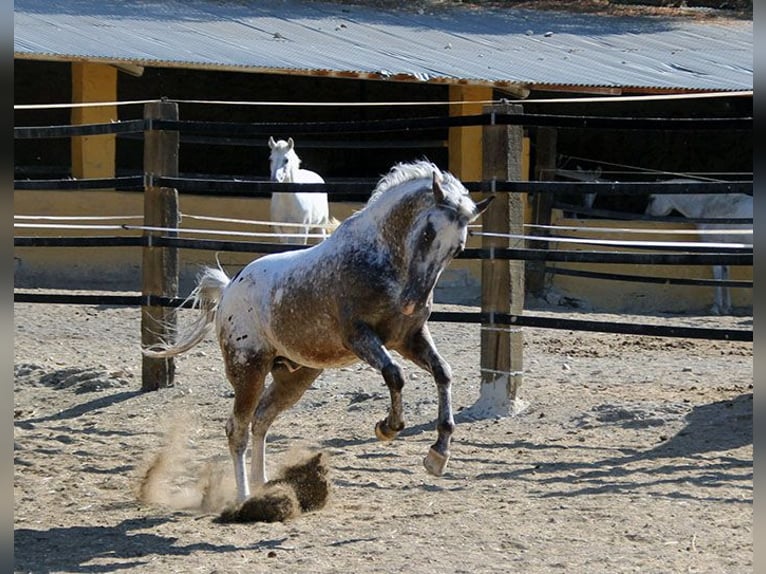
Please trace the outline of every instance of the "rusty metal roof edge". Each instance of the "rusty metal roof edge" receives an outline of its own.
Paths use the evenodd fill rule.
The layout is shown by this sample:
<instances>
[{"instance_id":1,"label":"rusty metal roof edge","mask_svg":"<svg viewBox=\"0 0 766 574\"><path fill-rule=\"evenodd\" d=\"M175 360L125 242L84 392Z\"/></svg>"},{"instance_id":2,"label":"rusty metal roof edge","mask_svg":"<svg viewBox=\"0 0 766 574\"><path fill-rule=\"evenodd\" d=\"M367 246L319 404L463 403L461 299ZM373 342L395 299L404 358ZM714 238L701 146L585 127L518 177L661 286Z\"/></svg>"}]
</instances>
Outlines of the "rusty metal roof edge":
<instances>
[{"instance_id":1,"label":"rusty metal roof edge","mask_svg":"<svg viewBox=\"0 0 766 574\"><path fill-rule=\"evenodd\" d=\"M426 84L485 86L506 90L519 97L527 97L530 91L527 83L498 80L488 80L479 78L431 77L425 80L414 75L403 73L391 74L380 72L368 72L352 70L335 70L325 69L265 67L246 65L206 63L178 60L160 60L85 56L70 54L15 52L13 58L27 60L65 62L88 62L114 65L127 64L147 67L192 69L210 71L224 71L298 76L327 77L342 79L355 79L389 81Z\"/></svg>"}]
</instances>

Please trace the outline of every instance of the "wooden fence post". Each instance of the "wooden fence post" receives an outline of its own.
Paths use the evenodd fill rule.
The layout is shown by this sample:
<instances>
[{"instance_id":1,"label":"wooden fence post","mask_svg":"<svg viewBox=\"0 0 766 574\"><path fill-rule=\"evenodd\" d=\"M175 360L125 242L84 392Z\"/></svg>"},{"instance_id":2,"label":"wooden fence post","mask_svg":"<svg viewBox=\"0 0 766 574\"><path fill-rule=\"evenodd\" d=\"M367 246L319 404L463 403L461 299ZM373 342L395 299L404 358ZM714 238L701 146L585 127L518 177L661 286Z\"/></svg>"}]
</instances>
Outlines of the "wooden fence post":
<instances>
[{"instance_id":1,"label":"wooden fence post","mask_svg":"<svg viewBox=\"0 0 766 574\"><path fill-rule=\"evenodd\" d=\"M541 181L552 181L555 177L557 137L557 129L548 127L538 127L536 135L535 179ZM534 194L533 213L533 222L537 225L550 225L553 200L553 194L549 192L538 192ZM545 290L545 261L527 261L527 274L529 292L536 297L543 297ZM548 249L548 242L534 241L529 244L529 248ZM544 228L535 228L534 235L549 235L549 231Z\"/></svg>"},{"instance_id":2,"label":"wooden fence post","mask_svg":"<svg viewBox=\"0 0 766 574\"><path fill-rule=\"evenodd\" d=\"M178 293L178 282L179 270L178 253L175 248L156 247L151 244L151 238L164 232L145 230L144 235L150 243L143 248L142 271L142 293L145 297L150 294L168 297L176 297ZM165 176L172 177L178 175L179 135L177 131L147 130L144 135L144 171L147 176ZM148 177L144 192L144 225L148 227L177 228L179 221L177 189L154 186ZM141 318L142 346L150 346L174 338L176 320L176 310L153 305L143 305ZM147 391L172 386L174 382L175 367L174 358L159 359L143 356L142 369L142 390ZM178 120L178 104L164 101L145 104L144 118L171 120Z\"/></svg>"},{"instance_id":3,"label":"wooden fence post","mask_svg":"<svg viewBox=\"0 0 766 574\"><path fill-rule=\"evenodd\" d=\"M517 397L522 382L523 340L521 328L490 323L481 324L481 383L479 399L471 409L474 417L505 416L520 412L523 403ZM482 313L522 314L524 305L524 261L511 261L503 259L482 259L482 292L481 301ZM520 180L522 175L523 143L523 127L509 125L490 125L484 127L483 142L483 181ZM524 196L519 193L500 193L482 217L483 231L504 234L523 234L524 212ZM502 237L482 236L482 248L505 248L525 245L524 241ZM501 104L485 108L485 113L520 113L523 109L521 105Z\"/></svg>"}]
</instances>

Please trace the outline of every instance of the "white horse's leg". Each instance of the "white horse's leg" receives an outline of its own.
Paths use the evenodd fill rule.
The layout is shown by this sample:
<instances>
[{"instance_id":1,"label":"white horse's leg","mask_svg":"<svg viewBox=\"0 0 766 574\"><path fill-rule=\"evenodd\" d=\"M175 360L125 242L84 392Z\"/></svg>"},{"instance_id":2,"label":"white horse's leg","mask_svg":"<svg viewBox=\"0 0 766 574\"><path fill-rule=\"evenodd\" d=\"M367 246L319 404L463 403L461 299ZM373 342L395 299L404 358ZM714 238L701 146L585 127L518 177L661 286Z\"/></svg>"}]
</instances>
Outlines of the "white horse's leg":
<instances>
[{"instance_id":1,"label":"white horse's leg","mask_svg":"<svg viewBox=\"0 0 766 574\"><path fill-rule=\"evenodd\" d=\"M265 441L268 430L273 422L280 413L294 405L323 370L301 367L291 370L285 363L276 363L272 369L273 381L267 388L258 404L252 419L253 453L251 471L251 479L254 485L264 485L267 481L265 454Z\"/></svg>"},{"instance_id":2,"label":"white horse's leg","mask_svg":"<svg viewBox=\"0 0 766 574\"><path fill-rule=\"evenodd\" d=\"M247 427L242 425L233 414L228 420L226 426L226 432L229 444L229 448L234 468L234 472L237 489L237 502L244 502L249 496L250 492L245 469L245 462L244 458L248 439Z\"/></svg>"},{"instance_id":3,"label":"white horse's leg","mask_svg":"<svg viewBox=\"0 0 766 574\"><path fill-rule=\"evenodd\" d=\"M721 293L722 307L723 305L722 312L724 314L730 314L732 310L731 291L729 287L725 286L720 286ZM721 266L721 280L729 280L729 266Z\"/></svg>"},{"instance_id":4,"label":"white horse's leg","mask_svg":"<svg viewBox=\"0 0 766 574\"><path fill-rule=\"evenodd\" d=\"M724 300L729 291L721 285L716 285L714 292L714 303L711 309L711 313L718 315L724 314L728 312ZM716 280L721 280L724 278L726 267L719 265L715 265L712 267L713 277Z\"/></svg>"}]
</instances>

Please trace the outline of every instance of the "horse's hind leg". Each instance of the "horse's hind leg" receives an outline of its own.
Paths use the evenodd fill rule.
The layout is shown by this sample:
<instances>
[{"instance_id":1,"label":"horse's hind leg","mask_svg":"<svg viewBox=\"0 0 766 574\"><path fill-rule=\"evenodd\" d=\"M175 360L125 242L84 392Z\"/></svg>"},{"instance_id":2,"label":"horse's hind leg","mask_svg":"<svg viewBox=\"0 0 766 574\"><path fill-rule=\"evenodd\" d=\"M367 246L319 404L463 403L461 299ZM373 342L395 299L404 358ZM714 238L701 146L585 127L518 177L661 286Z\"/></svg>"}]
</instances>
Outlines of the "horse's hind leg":
<instances>
[{"instance_id":1,"label":"horse's hind leg","mask_svg":"<svg viewBox=\"0 0 766 574\"><path fill-rule=\"evenodd\" d=\"M259 402L252 419L253 453L251 472L251 477L254 484L265 484L267 480L265 457L265 441L268 430L278 415L295 404L323 370L303 367L291 370L286 364L280 362L274 365L271 371L273 379L272 383L268 386Z\"/></svg>"},{"instance_id":2,"label":"horse's hind leg","mask_svg":"<svg viewBox=\"0 0 766 574\"><path fill-rule=\"evenodd\" d=\"M433 375L438 390L438 402L437 439L430 449L423 462L425 467L429 473L438 476L442 475L450 457L450 448L451 439L455 426L452 410L451 397L451 385L452 375L450 365L438 354L428 329L425 324L420 331L414 334L408 342L407 348L401 350L404 356Z\"/></svg>"},{"instance_id":3,"label":"horse's hind leg","mask_svg":"<svg viewBox=\"0 0 766 574\"><path fill-rule=\"evenodd\" d=\"M729 313L731 309L731 299L728 287L721 285L716 285L714 292L714 303L711 309L712 314L721 315ZM728 279L728 266L718 265L714 265L712 268L714 279L720 281Z\"/></svg>"},{"instance_id":4,"label":"horse's hind leg","mask_svg":"<svg viewBox=\"0 0 766 574\"><path fill-rule=\"evenodd\" d=\"M226 424L226 431L230 453L232 458L237 488L237 502L243 502L248 498L250 493L245 464L245 455L249 438L249 426L256 406L262 394L266 375L268 371L268 364L264 361L255 356L243 364L227 357L227 376L234 390L234 403L232 412Z\"/></svg>"},{"instance_id":5,"label":"horse's hind leg","mask_svg":"<svg viewBox=\"0 0 766 574\"><path fill-rule=\"evenodd\" d=\"M723 313L730 314L732 310L731 291L728 286L719 286L722 292L721 299L723 302ZM721 266L722 274L721 272L721 277L724 281L729 279L729 266Z\"/></svg>"}]
</instances>

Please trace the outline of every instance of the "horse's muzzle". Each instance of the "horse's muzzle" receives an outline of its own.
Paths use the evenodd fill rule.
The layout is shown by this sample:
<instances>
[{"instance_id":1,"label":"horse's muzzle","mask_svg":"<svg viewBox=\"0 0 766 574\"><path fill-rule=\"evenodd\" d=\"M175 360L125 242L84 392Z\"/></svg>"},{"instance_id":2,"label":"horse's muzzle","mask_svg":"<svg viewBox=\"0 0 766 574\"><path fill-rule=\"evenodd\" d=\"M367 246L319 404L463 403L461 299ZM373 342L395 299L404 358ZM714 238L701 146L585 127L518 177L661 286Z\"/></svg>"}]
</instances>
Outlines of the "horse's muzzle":
<instances>
[{"instance_id":1,"label":"horse's muzzle","mask_svg":"<svg viewBox=\"0 0 766 574\"><path fill-rule=\"evenodd\" d=\"M412 301L404 301L400 311L407 316L412 316L415 312L417 308L417 304Z\"/></svg>"}]
</instances>

